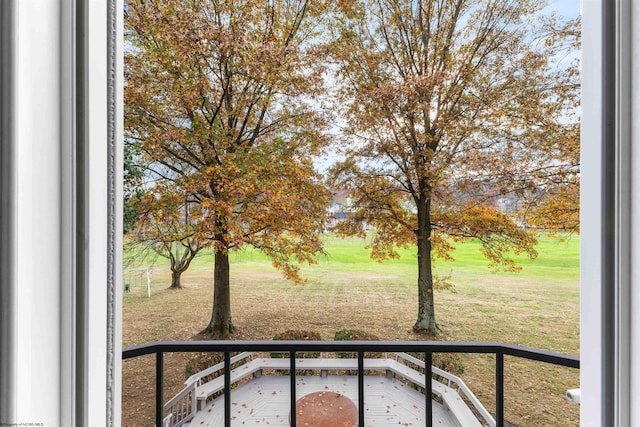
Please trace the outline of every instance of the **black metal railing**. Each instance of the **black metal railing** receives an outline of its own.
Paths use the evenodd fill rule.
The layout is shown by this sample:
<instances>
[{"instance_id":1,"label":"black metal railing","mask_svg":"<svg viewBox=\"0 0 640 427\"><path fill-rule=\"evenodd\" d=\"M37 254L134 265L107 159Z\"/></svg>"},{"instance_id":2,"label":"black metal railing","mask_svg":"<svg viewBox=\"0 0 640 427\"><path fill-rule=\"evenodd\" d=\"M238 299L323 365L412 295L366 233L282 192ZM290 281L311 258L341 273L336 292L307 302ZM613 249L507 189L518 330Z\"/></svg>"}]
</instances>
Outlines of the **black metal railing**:
<instances>
[{"instance_id":1,"label":"black metal railing","mask_svg":"<svg viewBox=\"0 0 640 427\"><path fill-rule=\"evenodd\" d=\"M225 427L231 427L231 403L229 398L231 387L230 369L231 365L231 352L288 352L290 356L290 403L291 426L295 426L296 418L296 372L296 352L356 352L358 356L358 409L359 425L364 427L364 352L406 352L425 353L425 367L431 367L432 353L460 353L495 354L496 358L496 427L504 427L504 355L510 356L567 367L579 369L580 362L578 357L518 346L499 343L475 342L444 342L438 341L418 342L352 341L189 341L162 341L128 348L123 351L122 356L123 360L151 354L156 354L156 371L155 426L159 427L163 425L163 357L165 353L192 352L224 352L224 365ZM432 404L430 375L425 373L425 408L427 427L432 427Z\"/></svg>"}]
</instances>

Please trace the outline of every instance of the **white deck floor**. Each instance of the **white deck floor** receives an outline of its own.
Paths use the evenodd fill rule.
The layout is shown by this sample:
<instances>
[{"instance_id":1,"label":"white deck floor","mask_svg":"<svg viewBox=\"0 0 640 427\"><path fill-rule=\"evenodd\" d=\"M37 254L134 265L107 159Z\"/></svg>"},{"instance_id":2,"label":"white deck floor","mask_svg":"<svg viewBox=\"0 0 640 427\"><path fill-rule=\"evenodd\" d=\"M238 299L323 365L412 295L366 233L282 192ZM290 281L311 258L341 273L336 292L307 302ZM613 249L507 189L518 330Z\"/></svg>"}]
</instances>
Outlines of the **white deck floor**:
<instances>
[{"instance_id":1,"label":"white deck floor","mask_svg":"<svg viewBox=\"0 0 640 427\"><path fill-rule=\"evenodd\" d=\"M279 376L263 375L233 389L231 395L232 426L289 426L288 420L290 407L289 386L289 376ZM376 375L368 375L364 377L365 393L365 426L425 426L425 398L423 394L398 380ZM296 400L309 393L317 391L333 391L349 397L357 406L358 396L357 376L334 376L330 375L324 378L317 376L297 376ZM197 412L189 425L193 427L202 426L224 426L224 396L209 403L205 409ZM442 426L461 427L450 412L437 402L433 402L433 426Z\"/></svg>"}]
</instances>

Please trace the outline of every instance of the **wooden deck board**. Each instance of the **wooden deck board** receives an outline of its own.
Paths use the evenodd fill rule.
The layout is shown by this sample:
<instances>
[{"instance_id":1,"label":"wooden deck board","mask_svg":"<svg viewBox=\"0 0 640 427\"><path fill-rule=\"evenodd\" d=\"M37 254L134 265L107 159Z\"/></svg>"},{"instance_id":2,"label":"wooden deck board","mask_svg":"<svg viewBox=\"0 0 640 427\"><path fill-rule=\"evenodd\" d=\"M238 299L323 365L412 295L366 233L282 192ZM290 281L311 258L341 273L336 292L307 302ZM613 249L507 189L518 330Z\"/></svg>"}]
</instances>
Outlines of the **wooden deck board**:
<instances>
[{"instance_id":1,"label":"wooden deck board","mask_svg":"<svg viewBox=\"0 0 640 427\"><path fill-rule=\"evenodd\" d=\"M288 420L290 404L288 376L273 376L269 375L254 379L231 391L232 426L238 426L289 426ZM370 375L365 377L365 426L425 426L424 416L425 400L424 395L400 381L383 376ZM296 400L310 392L327 390L343 394L358 403L357 376L338 376L330 375L325 378L318 376L299 376L296 385ZM222 397L208 404L204 410L199 411L189 426L224 426L224 402ZM460 425L450 412L437 402L433 402L433 425L444 427L459 427Z\"/></svg>"}]
</instances>

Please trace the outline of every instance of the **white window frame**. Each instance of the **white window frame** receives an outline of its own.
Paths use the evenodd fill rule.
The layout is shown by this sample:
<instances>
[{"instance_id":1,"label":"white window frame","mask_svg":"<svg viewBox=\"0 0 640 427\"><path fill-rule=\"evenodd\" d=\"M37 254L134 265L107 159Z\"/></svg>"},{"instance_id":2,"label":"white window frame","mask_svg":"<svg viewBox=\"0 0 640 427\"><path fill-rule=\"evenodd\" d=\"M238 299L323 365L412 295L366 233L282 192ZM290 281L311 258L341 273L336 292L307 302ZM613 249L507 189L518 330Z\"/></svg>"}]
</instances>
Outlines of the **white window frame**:
<instances>
[{"instance_id":1,"label":"white window frame","mask_svg":"<svg viewBox=\"0 0 640 427\"><path fill-rule=\"evenodd\" d=\"M0 256L0 423L29 422L51 425L120 425L121 380L121 311L120 260L122 129L122 0L0 0L0 136L2 140L0 163ZM640 42L640 7L629 0L583 0L583 88L581 234L581 425L640 425L640 407L630 403L640 401L640 291L640 261L639 220L630 214L640 208L640 154L633 146L640 147L640 120L632 120L640 111L640 65L637 61ZM611 149L614 161L608 177L602 165L603 153ZM603 8L611 8L612 23L603 27ZM602 84L604 75L613 76L611 88ZM608 131L612 135L607 146L601 142ZM616 27L609 38L602 37L611 26ZM603 201L610 201L611 209L603 209Z\"/></svg>"},{"instance_id":2,"label":"white window frame","mask_svg":"<svg viewBox=\"0 0 640 427\"><path fill-rule=\"evenodd\" d=\"M121 290L120 286L122 171L122 0L0 0L0 51L2 71L0 82L0 126L2 136L0 248L2 267L0 274L0 423L41 423L46 426L95 426L120 424L121 364Z\"/></svg>"},{"instance_id":3,"label":"white window frame","mask_svg":"<svg viewBox=\"0 0 640 427\"><path fill-rule=\"evenodd\" d=\"M640 284L639 243L632 238L640 220L632 216L633 208L639 209L640 196L639 175L632 169L640 170L640 156L632 150L633 142L640 143L640 130L632 119L638 113L640 89L634 82L640 81L640 64L632 62L632 53L640 38L640 13L631 0L582 0L583 24L582 67L581 192L581 411L581 425L640 425L640 410L631 403L640 399L640 376L637 369L640 365L640 317L633 316L640 308L640 295L632 289Z\"/></svg>"}]
</instances>

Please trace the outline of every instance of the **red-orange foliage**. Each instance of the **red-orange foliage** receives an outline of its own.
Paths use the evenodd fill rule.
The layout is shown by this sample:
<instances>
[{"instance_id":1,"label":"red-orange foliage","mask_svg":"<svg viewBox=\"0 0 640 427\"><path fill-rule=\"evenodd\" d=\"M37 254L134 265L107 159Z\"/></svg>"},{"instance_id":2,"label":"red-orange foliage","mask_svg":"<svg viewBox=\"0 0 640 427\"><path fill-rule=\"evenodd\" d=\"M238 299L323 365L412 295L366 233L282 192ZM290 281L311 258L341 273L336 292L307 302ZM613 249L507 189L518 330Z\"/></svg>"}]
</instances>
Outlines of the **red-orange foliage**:
<instances>
[{"instance_id":1,"label":"red-orange foliage","mask_svg":"<svg viewBox=\"0 0 640 427\"><path fill-rule=\"evenodd\" d=\"M229 294L229 251L247 244L263 250L288 279L300 282L297 262L314 262L314 254L322 250L319 234L323 224L328 195L313 168L311 156L318 153L327 141L322 132L324 121L311 106L312 99L321 93L323 69L310 53L317 31L316 22L326 10L323 2L290 1L199 1L164 0L158 1L131 2L126 11L125 100L125 136L138 143L148 166L148 174L157 180L147 199L150 206L167 200L168 194L177 193L183 201L188 198L198 204L197 215L192 217L194 237L199 244L214 248L215 258L213 313L207 331L224 336L232 331Z\"/></svg>"},{"instance_id":2,"label":"red-orange foliage","mask_svg":"<svg viewBox=\"0 0 640 427\"><path fill-rule=\"evenodd\" d=\"M561 177L576 183L578 143L576 115L578 91L576 65L557 63L558 53L569 32L555 31L555 19L539 16L543 1L483 0L355 0L340 2L344 12L334 26L336 41L330 47L340 81L337 96L349 123L344 145L346 161L336 166L332 172L333 186L348 189L354 202L354 215L337 227L341 234L362 234L362 220L373 227L372 257L382 259L398 256L395 247L418 244L419 307L415 329L436 332L433 298L432 256L447 258L456 240L474 238L482 242L482 252L494 266L518 270L510 255L521 251L535 258L535 237L496 207L495 198L513 194L523 199L523 204L531 207L529 219L537 212L536 222L541 224L545 211L559 206L567 188L556 185ZM551 195L533 203L539 194ZM577 207L577 198L567 203Z\"/></svg>"}]
</instances>

